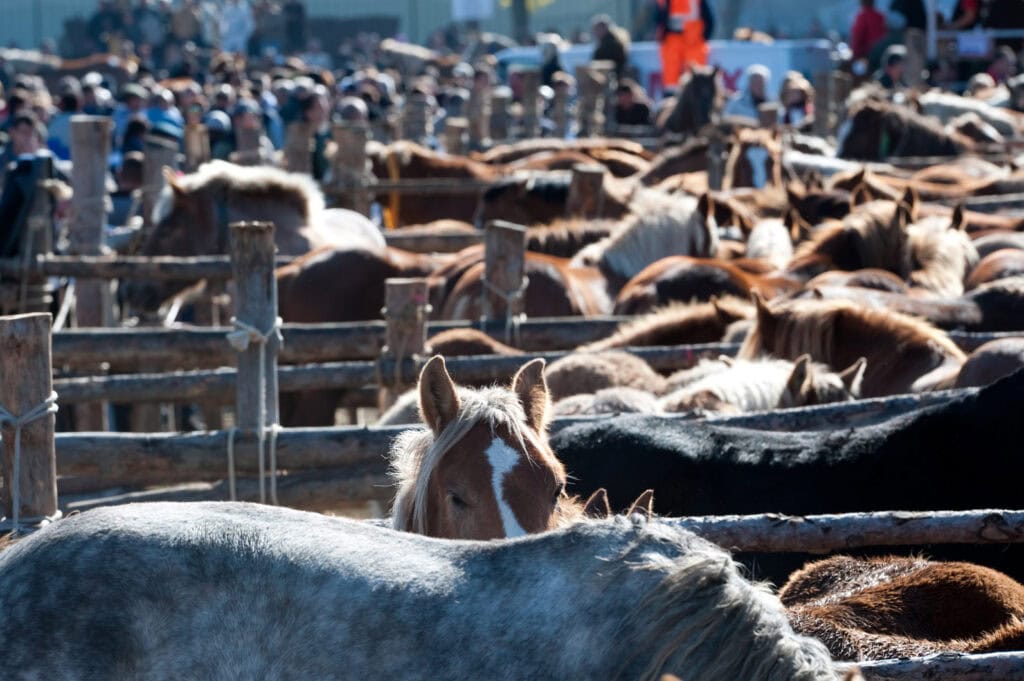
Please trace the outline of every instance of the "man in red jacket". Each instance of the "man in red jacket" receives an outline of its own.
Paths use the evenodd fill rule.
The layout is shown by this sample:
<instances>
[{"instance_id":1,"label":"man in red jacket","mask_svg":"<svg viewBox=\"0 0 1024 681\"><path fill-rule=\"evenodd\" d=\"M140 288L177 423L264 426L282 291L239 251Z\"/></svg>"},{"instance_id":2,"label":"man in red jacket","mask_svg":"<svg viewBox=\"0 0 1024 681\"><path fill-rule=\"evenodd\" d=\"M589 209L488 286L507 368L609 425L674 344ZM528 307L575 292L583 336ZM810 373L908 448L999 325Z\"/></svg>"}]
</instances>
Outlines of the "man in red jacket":
<instances>
[{"instance_id":1,"label":"man in red jacket","mask_svg":"<svg viewBox=\"0 0 1024 681\"><path fill-rule=\"evenodd\" d=\"M851 30L850 45L854 59L868 59L872 49L887 33L886 20L884 14L875 9L873 0L861 0L861 9L856 16Z\"/></svg>"}]
</instances>

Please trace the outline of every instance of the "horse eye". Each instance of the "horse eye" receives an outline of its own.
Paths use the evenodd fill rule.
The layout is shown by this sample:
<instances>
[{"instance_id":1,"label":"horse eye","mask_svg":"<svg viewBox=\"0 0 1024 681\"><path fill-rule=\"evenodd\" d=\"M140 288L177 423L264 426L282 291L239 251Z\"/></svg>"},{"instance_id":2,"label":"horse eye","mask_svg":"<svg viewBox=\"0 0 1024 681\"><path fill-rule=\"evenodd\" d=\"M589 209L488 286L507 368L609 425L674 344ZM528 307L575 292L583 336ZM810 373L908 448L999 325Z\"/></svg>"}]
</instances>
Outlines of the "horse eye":
<instances>
[{"instance_id":1,"label":"horse eye","mask_svg":"<svg viewBox=\"0 0 1024 681\"><path fill-rule=\"evenodd\" d=\"M468 504L459 495L454 492L449 491L448 495L451 502L457 509L464 509L468 508Z\"/></svg>"},{"instance_id":2,"label":"horse eye","mask_svg":"<svg viewBox=\"0 0 1024 681\"><path fill-rule=\"evenodd\" d=\"M553 500L553 503L557 505L558 501L564 496L566 492L564 483L556 490Z\"/></svg>"}]
</instances>

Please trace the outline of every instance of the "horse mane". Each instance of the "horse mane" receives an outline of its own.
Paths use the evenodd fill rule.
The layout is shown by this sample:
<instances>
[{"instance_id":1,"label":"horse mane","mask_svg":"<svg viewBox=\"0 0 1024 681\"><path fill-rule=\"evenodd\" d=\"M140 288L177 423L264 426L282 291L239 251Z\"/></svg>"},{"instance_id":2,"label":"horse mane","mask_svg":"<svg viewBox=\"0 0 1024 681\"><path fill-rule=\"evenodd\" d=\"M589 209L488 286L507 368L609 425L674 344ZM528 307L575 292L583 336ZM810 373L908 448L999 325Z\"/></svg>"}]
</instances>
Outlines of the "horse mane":
<instances>
[{"instance_id":1,"label":"horse mane","mask_svg":"<svg viewBox=\"0 0 1024 681\"><path fill-rule=\"evenodd\" d=\"M426 505L431 477L447 452L480 423L487 423L494 430L503 426L521 446L522 452L527 453L526 442L537 437L525 427L526 416L518 396L508 389L497 387L474 389L459 386L457 392L460 401L459 412L437 437L428 428L419 428L406 431L397 436L389 451L389 475L397 489L392 511L394 529L426 534Z\"/></svg>"},{"instance_id":2,"label":"horse mane","mask_svg":"<svg viewBox=\"0 0 1024 681\"><path fill-rule=\"evenodd\" d=\"M956 297L963 294L965 277L977 264L980 258L977 250L966 233L958 229L950 228L949 218L933 216L925 218L909 226L907 230L910 247L914 262L919 266L909 275L912 282L941 296Z\"/></svg>"},{"instance_id":3,"label":"horse mane","mask_svg":"<svg viewBox=\"0 0 1024 681\"><path fill-rule=\"evenodd\" d=\"M809 239L798 246L795 253L795 260L815 255L835 255L828 251L841 234L853 234L856 253L861 263L857 269L874 267L885 269L897 266L901 271L896 273L904 277L910 273L910 254L903 244L904 234L899 225L894 223L897 203L887 200L875 200L857 206L856 210L839 221L819 227Z\"/></svg>"},{"instance_id":4,"label":"horse mane","mask_svg":"<svg viewBox=\"0 0 1024 681\"><path fill-rule=\"evenodd\" d=\"M590 220L572 218L556 221L546 225L528 227L526 249L529 251L567 258L571 258L581 249L610 235L617 222L610 220Z\"/></svg>"},{"instance_id":5,"label":"horse mane","mask_svg":"<svg viewBox=\"0 0 1024 681\"><path fill-rule=\"evenodd\" d=\"M941 155L957 155L974 148L974 142L960 133L947 131L938 119L921 114L908 107L874 99L868 99L858 105L849 115L852 120L863 109L872 109L881 115L883 127L899 133L898 141L889 151L890 156Z\"/></svg>"},{"instance_id":6,"label":"horse mane","mask_svg":"<svg viewBox=\"0 0 1024 681\"><path fill-rule=\"evenodd\" d=\"M623 323L609 336L578 348L582 351L591 351L606 350L648 344L647 338L663 333L669 327L681 326L702 320L718 320L724 315L735 320L750 318L754 315L753 306L747 301L731 296L726 296L713 302L692 304L688 303L674 302Z\"/></svg>"},{"instance_id":7,"label":"horse mane","mask_svg":"<svg viewBox=\"0 0 1024 681\"><path fill-rule=\"evenodd\" d=\"M543 172L533 172L527 175L516 175L500 177L492 182L483 193L481 201L490 202L498 200L503 194L522 185L528 193L537 198L550 203L565 203L568 199L571 178L570 174L562 171L545 171Z\"/></svg>"},{"instance_id":8,"label":"horse mane","mask_svg":"<svg viewBox=\"0 0 1024 681\"><path fill-rule=\"evenodd\" d=\"M741 347L737 356L746 359L752 359L766 353L782 357L796 357L807 352L813 359L834 367L838 359L834 354L836 327L841 319L849 320L875 332L893 337L895 346L927 345L961 362L967 357L947 335L924 320L891 310L862 307L855 302L839 299L813 300L796 299L769 310L775 327L770 350L766 344L760 316ZM871 358L890 351L888 347L866 346L864 352L870 368L874 363Z\"/></svg>"},{"instance_id":9,"label":"horse mane","mask_svg":"<svg viewBox=\"0 0 1024 681\"><path fill-rule=\"evenodd\" d=\"M240 166L221 160L214 160L201 165L196 172L184 176L175 180L176 186L187 192L207 190L217 193L223 192L228 198L233 197L240 199L258 199L263 202L283 203L295 208L307 222L311 222L325 207L323 194L311 176L287 171L267 166Z\"/></svg>"},{"instance_id":10,"label":"horse mane","mask_svg":"<svg viewBox=\"0 0 1024 681\"><path fill-rule=\"evenodd\" d=\"M638 677L641 681L656 681L669 672L684 673L686 678L759 679L765 681L833 679L831 657L822 643L794 634L780 605L767 585L751 583L742 577L738 564L716 547L696 538L687 544L685 553L674 558L650 550L646 540L675 543L668 528L634 515L629 519L617 518L616 522L633 522L639 535L623 555L633 570L651 570L665 573L659 583L642 597L624 621L621 630L629 634L625 644L633 654L627 665L642 659L649 660ZM627 669L621 669L612 678L624 678ZM659 642L656 649L651 650L651 642Z\"/></svg>"}]
</instances>

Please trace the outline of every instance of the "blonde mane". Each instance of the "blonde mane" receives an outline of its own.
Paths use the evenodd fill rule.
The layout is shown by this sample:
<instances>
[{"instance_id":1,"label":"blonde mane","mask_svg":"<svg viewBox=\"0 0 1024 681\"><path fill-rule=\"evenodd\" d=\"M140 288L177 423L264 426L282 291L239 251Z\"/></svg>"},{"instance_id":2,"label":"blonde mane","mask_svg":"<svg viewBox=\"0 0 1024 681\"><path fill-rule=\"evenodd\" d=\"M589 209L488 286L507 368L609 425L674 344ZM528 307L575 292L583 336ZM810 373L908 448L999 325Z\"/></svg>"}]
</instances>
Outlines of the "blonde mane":
<instances>
[{"instance_id":1,"label":"blonde mane","mask_svg":"<svg viewBox=\"0 0 1024 681\"><path fill-rule=\"evenodd\" d=\"M840 358L836 357L836 326L841 317L851 317L875 331L892 334L895 348L922 343L949 358L963 363L967 356L945 333L923 320L890 310L864 308L850 301L837 300L797 300L788 302L782 308L769 310L775 328L769 346L765 341L760 315L740 349L738 358L753 359L765 353L780 357L796 357L807 352L813 359L834 366ZM890 352L891 348L863 347L863 354L867 357L869 370L882 364L878 355Z\"/></svg>"},{"instance_id":2,"label":"blonde mane","mask_svg":"<svg viewBox=\"0 0 1024 681\"><path fill-rule=\"evenodd\" d=\"M174 183L181 189L187 192L206 190L221 192L242 201L253 199L278 201L289 204L298 210L307 223L312 222L325 208L324 197L317 184L309 175L293 173L267 166L240 166L221 160L214 160L200 166L196 172L178 178Z\"/></svg>"},{"instance_id":3,"label":"blonde mane","mask_svg":"<svg viewBox=\"0 0 1024 681\"><path fill-rule=\"evenodd\" d=\"M855 211L844 218L841 222L826 226L816 231L811 239L800 245L796 251L796 259L819 254L833 255L827 249L840 234L853 234L854 247L861 264L858 269L869 268L889 269L904 278L910 274L911 266L910 250L905 247L906 231L894 217L898 203L888 200L874 200L858 206Z\"/></svg>"},{"instance_id":4,"label":"blonde mane","mask_svg":"<svg viewBox=\"0 0 1024 681\"><path fill-rule=\"evenodd\" d=\"M913 284L927 289L941 296L954 297L962 295L964 291L964 280L980 259L977 250L966 233L958 229L951 228L949 219L944 217L927 217L909 226L907 231L913 259L918 266L911 274L910 279Z\"/></svg>"},{"instance_id":5,"label":"blonde mane","mask_svg":"<svg viewBox=\"0 0 1024 681\"><path fill-rule=\"evenodd\" d=\"M526 416L518 397L512 391L498 387L475 389L459 387L457 391L460 402L459 413L436 438L431 430L424 428L405 431L396 438L389 452L389 475L397 488L392 513L393 528L400 530L426 534L426 512L430 479L445 455L477 425L485 423L494 431L501 427L506 428L525 456L529 456L527 441L539 449L538 435L526 426Z\"/></svg>"}]
</instances>

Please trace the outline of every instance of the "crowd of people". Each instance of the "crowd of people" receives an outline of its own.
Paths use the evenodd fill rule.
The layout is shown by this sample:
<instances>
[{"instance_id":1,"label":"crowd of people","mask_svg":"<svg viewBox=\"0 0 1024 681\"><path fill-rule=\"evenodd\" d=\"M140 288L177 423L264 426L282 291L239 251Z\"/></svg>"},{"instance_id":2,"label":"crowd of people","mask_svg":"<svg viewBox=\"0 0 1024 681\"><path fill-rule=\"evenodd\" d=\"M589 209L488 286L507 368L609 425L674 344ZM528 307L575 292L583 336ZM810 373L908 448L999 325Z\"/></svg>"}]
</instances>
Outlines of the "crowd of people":
<instances>
[{"instance_id":1,"label":"crowd of people","mask_svg":"<svg viewBox=\"0 0 1024 681\"><path fill-rule=\"evenodd\" d=\"M313 173L321 181L329 174L330 123L335 120L365 120L379 136L396 119L403 97L422 97L439 131L448 116L463 116L473 90L499 85L503 76L516 99L523 93L514 73L503 74L492 53L509 43L469 25L452 25L435 31L428 42L437 54L455 64L448 73L433 65L406 81L381 52L381 36L369 33L343 36L327 51L310 33L302 0L227 0L217 3L194 0L101 0L85 23L92 50L120 54L135 66L125 80L97 71L48 83L0 63L0 182L14 159L47 151L60 163L70 160L70 118L79 113L109 116L113 122L112 173L121 181L117 191L128 192L138 184L139 155L147 135L159 135L182 144L187 124L204 123L209 132L212 158L237 159L241 138L255 139L255 154L268 161L283 147L288 123L304 120L315 132ZM900 88L912 80L918 67L905 47L925 25L923 0L892 0L887 8L877 8L874 0L862 0L849 37L853 73L873 78L885 88ZM651 33L660 42L665 89L670 94L689 67L708 63L708 41L715 28L714 6L707 0L651 0ZM655 122L657 104L642 87L630 62L631 33L603 14L592 19L589 34L577 30L574 39L593 43L592 58L611 61L618 80L610 113L617 126L643 128ZM765 102L778 102L782 122L797 125L813 114L813 87L800 73L773 74L761 64L747 67L740 91L731 94L723 114L754 119ZM573 94L577 83L559 59L567 41L554 31L535 35L541 58L541 100L550 103L559 89ZM1005 12L1005 0L960 0L955 11L938 23L965 29ZM972 80L972 87L1002 83L1017 73L1019 60L1012 43L999 48L982 75ZM943 75L941 63L931 72L934 79Z\"/></svg>"}]
</instances>

